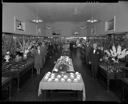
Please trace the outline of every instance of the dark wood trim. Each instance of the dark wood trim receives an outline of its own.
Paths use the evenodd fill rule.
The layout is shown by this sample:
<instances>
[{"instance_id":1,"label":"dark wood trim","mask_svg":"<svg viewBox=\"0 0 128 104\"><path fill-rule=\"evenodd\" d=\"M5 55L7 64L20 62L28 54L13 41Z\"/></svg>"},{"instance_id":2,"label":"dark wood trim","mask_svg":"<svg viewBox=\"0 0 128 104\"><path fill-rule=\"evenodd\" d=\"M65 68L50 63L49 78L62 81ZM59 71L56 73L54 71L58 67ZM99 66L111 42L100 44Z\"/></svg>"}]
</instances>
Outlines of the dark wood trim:
<instances>
[{"instance_id":1,"label":"dark wood trim","mask_svg":"<svg viewBox=\"0 0 128 104\"><path fill-rule=\"evenodd\" d=\"M31 35L24 34L14 33L6 32L2 32L2 34L11 35L21 36L32 37L47 37L45 36L36 36L31 34Z\"/></svg>"}]
</instances>

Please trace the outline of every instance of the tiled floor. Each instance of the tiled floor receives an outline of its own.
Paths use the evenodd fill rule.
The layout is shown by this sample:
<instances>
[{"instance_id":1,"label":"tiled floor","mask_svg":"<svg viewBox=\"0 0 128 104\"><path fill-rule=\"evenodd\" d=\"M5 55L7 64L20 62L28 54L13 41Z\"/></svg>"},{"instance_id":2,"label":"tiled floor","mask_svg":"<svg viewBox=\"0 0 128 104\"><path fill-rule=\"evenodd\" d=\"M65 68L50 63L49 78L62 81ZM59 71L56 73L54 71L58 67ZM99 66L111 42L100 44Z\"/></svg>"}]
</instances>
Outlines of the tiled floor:
<instances>
[{"instance_id":1,"label":"tiled floor","mask_svg":"<svg viewBox=\"0 0 128 104\"><path fill-rule=\"evenodd\" d=\"M120 102L120 101L116 95L115 95L111 92L107 92L106 90L98 81L91 78L88 68L87 69L86 65L83 65L81 61L80 56L79 50L75 53L77 54L72 54L73 63L75 70L75 71L79 71L82 75L85 85L86 93L86 101L113 101ZM42 78L46 72L51 71L52 71L54 64L53 62L55 61L55 57L47 61L45 66L44 67L41 71L41 74L40 75L36 75L36 74L28 80L27 81L22 87L20 92L13 95L12 97L12 101L55 101L59 100L59 98L53 99L48 98L47 100L42 98L41 95L39 98L38 95L38 89L39 83ZM69 100L71 100L70 98Z\"/></svg>"}]
</instances>

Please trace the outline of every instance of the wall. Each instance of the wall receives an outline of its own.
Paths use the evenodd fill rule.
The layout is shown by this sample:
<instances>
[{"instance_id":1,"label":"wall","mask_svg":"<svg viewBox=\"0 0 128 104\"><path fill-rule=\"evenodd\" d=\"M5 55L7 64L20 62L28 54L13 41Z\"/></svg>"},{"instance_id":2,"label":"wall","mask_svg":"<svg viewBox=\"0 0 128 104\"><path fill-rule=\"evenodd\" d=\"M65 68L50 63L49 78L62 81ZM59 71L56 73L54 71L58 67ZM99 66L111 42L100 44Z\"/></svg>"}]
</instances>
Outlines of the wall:
<instances>
[{"instance_id":1,"label":"wall","mask_svg":"<svg viewBox=\"0 0 128 104\"><path fill-rule=\"evenodd\" d=\"M74 31L75 32L77 32L81 35L78 36L86 36L87 33L85 32L87 32L86 29L82 29L79 27L84 26L86 26L86 24L82 22L71 22L65 21L67 22L57 21L59 22L47 23L46 22L45 27L50 26L51 28L52 29L45 28L45 32L46 36L54 36L52 34L53 32L61 34L60 36L64 37L67 36L73 36Z\"/></svg>"},{"instance_id":2,"label":"wall","mask_svg":"<svg viewBox=\"0 0 128 104\"><path fill-rule=\"evenodd\" d=\"M102 20L98 23L94 24L94 25L96 28L96 33L97 35L102 34L111 33L115 31L107 31L106 33L105 28L105 21L112 19L115 15L116 17L115 32L123 32L128 31L128 2L120 2L118 3L112 4L110 3L102 8L102 9L97 12L99 12L98 15L94 16L97 18L100 20ZM88 30L88 34L90 34L90 30Z\"/></svg>"},{"instance_id":3,"label":"wall","mask_svg":"<svg viewBox=\"0 0 128 104\"><path fill-rule=\"evenodd\" d=\"M34 24L29 21L36 17L36 14L34 13L28 8L23 4L21 3L4 3L3 6L2 22L2 31L5 32L17 33L22 34L31 34L35 35L36 33L36 28L35 24ZM21 19L19 20L25 21L26 24L25 29L26 27L25 31L14 31L14 16L17 18Z\"/></svg>"},{"instance_id":4,"label":"wall","mask_svg":"<svg viewBox=\"0 0 128 104\"><path fill-rule=\"evenodd\" d=\"M30 21L36 17L36 13L32 12L33 11L24 4L22 3L5 3L1 6L3 6L2 21L2 32L8 32L22 34L29 34L36 35L36 32L37 34L36 28L40 29L39 35L48 36L53 36L52 33L55 32L60 33L62 37L63 36L73 36L71 35L75 32L79 32L80 36L84 36L88 33L86 33L86 29L80 29L80 26L86 26L86 24L81 22L79 22L59 21L51 23L46 23L44 22L40 24L36 27L36 25L30 22ZM14 16L19 19L23 21L25 21L26 24L25 29L26 27L25 31L14 31ZM48 26L50 26L53 28L49 29L45 28Z\"/></svg>"},{"instance_id":5,"label":"wall","mask_svg":"<svg viewBox=\"0 0 128 104\"><path fill-rule=\"evenodd\" d=\"M2 31L5 32L14 32L14 16L21 19L22 20L26 22L26 29L24 32L20 31L16 31L15 33L28 34L36 34L36 28L35 24L34 24L29 21L36 17L36 14L33 12L31 10L21 3L4 3L3 5L2 22ZM94 25L96 28L96 33L97 35L102 34L113 32L114 31L106 32L105 31L105 21L109 20L110 19L114 16L116 16L116 31L114 32L119 32L128 31L128 2L121 2L117 3L113 3L115 4L109 3L108 5L102 6L101 10L99 7L98 13L94 16L97 18L100 20L102 20L98 23L94 24ZM72 36L73 33L77 31L78 32L80 33L80 36L84 36L92 34L91 33L91 27L93 27L89 24L87 24L88 27L86 31L86 29L80 29L80 26L86 26L86 24L87 23L81 22L73 22L65 21L67 22L57 21L59 22L49 23L45 23L39 24L38 28L42 29L41 30L41 33L39 33L40 35L47 36L52 36L52 32L57 32L61 34L61 36ZM46 29L47 25L51 26L52 28L50 29Z\"/></svg>"}]
</instances>

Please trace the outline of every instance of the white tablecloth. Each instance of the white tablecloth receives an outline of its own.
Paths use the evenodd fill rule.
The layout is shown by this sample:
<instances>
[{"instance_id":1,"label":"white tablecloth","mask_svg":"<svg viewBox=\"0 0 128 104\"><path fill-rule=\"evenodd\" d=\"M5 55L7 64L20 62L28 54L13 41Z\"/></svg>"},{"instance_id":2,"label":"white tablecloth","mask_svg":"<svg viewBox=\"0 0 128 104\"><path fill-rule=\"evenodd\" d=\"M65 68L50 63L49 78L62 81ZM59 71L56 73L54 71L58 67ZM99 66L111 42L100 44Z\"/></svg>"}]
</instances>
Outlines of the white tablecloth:
<instances>
[{"instance_id":1,"label":"white tablecloth","mask_svg":"<svg viewBox=\"0 0 128 104\"><path fill-rule=\"evenodd\" d=\"M38 97L41 93L41 90L76 90L83 91L83 100L84 102L86 98L85 93L85 86L81 75L81 79L77 82L66 82L68 81L62 82L61 81L57 82L53 81L49 82L44 80L44 78L40 81L39 86L38 93Z\"/></svg>"}]
</instances>

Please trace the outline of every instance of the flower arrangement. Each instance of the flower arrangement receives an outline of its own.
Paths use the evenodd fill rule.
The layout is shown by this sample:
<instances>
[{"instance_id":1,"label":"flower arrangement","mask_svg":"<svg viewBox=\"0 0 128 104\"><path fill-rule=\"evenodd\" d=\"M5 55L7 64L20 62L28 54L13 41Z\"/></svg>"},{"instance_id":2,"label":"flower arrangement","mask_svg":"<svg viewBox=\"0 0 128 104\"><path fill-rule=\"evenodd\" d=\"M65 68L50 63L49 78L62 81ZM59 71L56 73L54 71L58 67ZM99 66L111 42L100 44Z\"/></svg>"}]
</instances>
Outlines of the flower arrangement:
<instances>
[{"instance_id":1,"label":"flower arrangement","mask_svg":"<svg viewBox=\"0 0 128 104\"><path fill-rule=\"evenodd\" d=\"M26 58L27 58L27 55L29 51L33 44L34 43L29 41L25 42L24 38L23 40L23 44L20 43L20 41L18 41L20 45L21 52L23 52L23 57Z\"/></svg>"},{"instance_id":2,"label":"flower arrangement","mask_svg":"<svg viewBox=\"0 0 128 104\"><path fill-rule=\"evenodd\" d=\"M65 72L71 69L70 68L70 67L72 64L71 60L72 61L68 56L62 56L58 59L53 71L55 71L55 69L58 69L57 73L58 72Z\"/></svg>"},{"instance_id":3,"label":"flower arrangement","mask_svg":"<svg viewBox=\"0 0 128 104\"><path fill-rule=\"evenodd\" d=\"M122 48L119 44L116 49L115 44L114 46L113 44L112 49L108 50L105 50L105 54L106 52L108 56L108 59L112 58L110 59L115 63L119 63L119 59L125 58L126 55L128 55L128 50L126 49L122 49Z\"/></svg>"},{"instance_id":4,"label":"flower arrangement","mask_svg":"<svg viewBox=\"0 0 128 104\"><path fill-rule=\"evenodd\" d=\"M71 65L71 59L67 56L61 56L58 60L59 63L62 64Z\"/></svg>"}]
</instances>

